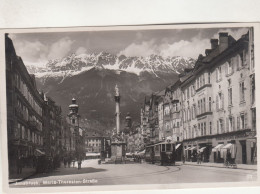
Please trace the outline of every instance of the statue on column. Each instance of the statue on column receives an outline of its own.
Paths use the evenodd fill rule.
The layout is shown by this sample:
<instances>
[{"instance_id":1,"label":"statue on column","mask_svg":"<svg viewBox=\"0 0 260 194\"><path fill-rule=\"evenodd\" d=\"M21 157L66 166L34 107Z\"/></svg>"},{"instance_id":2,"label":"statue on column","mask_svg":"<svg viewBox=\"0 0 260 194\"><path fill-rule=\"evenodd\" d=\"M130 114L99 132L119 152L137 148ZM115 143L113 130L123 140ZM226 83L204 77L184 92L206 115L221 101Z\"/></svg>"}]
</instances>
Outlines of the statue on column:
<instances>
[{"instance_id":1,"label":"statue on column","mask_svg":"<svg viewBox=\"0 0 260 194\"><path fill-rule=\"evenodd\" d=\"M119 89L116 83L115 90L115 96L119 96Z\"/></svg>"}]
</instances>

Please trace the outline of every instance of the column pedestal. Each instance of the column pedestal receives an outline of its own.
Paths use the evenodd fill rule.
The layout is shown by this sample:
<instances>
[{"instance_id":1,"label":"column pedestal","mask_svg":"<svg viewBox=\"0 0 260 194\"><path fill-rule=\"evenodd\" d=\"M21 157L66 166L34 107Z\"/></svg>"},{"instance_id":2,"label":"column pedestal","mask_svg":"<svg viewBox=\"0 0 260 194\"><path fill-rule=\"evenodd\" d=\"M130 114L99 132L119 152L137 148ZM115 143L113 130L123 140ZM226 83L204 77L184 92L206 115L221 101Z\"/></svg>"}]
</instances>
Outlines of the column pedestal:
<instances>
[{"instance_id":1,"label":"column pedestal","mask_svg":"<svg viewBox=\"0 0 260 194\"><path fill-rule=\"evenodd\" d=\"M126 143L124 142L112 142L111 145L111 162L116 163L123 163L125 162L125 158L126 152L125 154L126 147Z\"/></svg>"}]
</instances>

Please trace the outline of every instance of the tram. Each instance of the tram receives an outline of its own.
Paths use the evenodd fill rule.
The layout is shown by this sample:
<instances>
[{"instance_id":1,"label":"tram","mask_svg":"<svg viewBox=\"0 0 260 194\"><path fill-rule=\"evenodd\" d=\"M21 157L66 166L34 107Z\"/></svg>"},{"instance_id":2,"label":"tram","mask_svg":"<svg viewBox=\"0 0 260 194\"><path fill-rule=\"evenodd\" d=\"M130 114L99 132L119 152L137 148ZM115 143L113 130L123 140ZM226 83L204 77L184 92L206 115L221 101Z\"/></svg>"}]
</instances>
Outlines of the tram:
<instances>
[{"instance_id":1,"label":"tram","mask_svg":"<svg viewBox=\"0 0 260 194\"><path fill-rule=\"evenodd\" d=\"M146 146L145 153L145 158L146 162L151 162L152 164L156 163L160 163L162 165L175 165L176 156L175 143L167 142L161 142L159 143L158 143Z\"/></svg>"}]
</instances>

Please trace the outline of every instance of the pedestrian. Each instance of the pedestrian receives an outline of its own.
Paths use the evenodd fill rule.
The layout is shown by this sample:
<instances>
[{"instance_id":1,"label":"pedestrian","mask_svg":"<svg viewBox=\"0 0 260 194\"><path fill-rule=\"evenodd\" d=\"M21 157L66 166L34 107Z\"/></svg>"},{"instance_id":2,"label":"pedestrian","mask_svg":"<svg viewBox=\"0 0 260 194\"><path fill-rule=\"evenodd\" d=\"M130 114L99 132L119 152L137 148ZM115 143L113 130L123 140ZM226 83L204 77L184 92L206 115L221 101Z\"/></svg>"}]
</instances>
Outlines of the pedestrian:
<instances>
[{"instance_id":1,"label":"pedestrian","mask_svg":"<svg viewBox=\"0 0 260 194\"><path fill-rule=\"evenodd\" d=\"M72 161L73 169L75 166L75 159L73 159Z\"/></svg>"},{"instance_id":2,"label":"pedestrian","mask_svg":"<svg viewBox=\"0 0 260 194\"><path fill-rule=\"evenodd\" d=\"M22 158L22 156L19 156L17 159L17 174L21 174L22 172L22 165L23 167L22 161L23 163Z\"/></svg>"},{"instance_id":3,"label":"pedestrian","mask_svg":"<svg viewBox=\"0 0 260 194\"><path fill-rule=\"evenodd\" d=\"M185 154L183 154L182 157L183 165L185 162Z\"/></svg>"},{"instance_id":4,"label":"pedestrian","mask_svg":"<svg viewBox=\"0 0 260 194\"><path fill-rule=\"evenodd\" d=\"M70 169L71 163L71 157L69 157L68 162L68 166Z\"/></svg>"},{"instance_id":5,"label":"pedestrian","mask_svg":"<svg viewBox=\"0 0 260 194\"><path fill-rule=\"evenodd\" d=\"M229 149L227 149L226 160L227 165L230 165L231 161L231 153Z\"/></svg>"},{"instance_id":6,"label":"pedestrian","mask_svg":"<svg viewBox=\"0 0 260 194\"><path fill-rule=\"evenodd\" d=\"M175 165L176 157L176 151L174 149L172 152L172 159L173 165Z\"/></svg>"},{"instance_id":7,"label":"pedestrian","mask_svg":"<svg viewBox=\"0 0 260 194\"><path fill-rule=\"evenodd\" d=\"M79 158L78 163L78 170L81 169L81 160Z\"/></svg>"},{"instance_id":8,"label":"pedestrian","mask_svg":"<svg viewBox=\"0 0 260 194\"><path fill-rule=\"evenodd\" d=\"M67 160L65 156L63 160L64 164L65 169L67 165Z\"/></svg>"},{"instance_id":9,"label":"pedestrian","mask_svg":"<svg viewBox=\"0 0 260 194\"><path fill-rule=\"evenodd\" d=\"M200 164L201 164L201 153L202 152L198 151L197 158L197 163Z\"/></svg>"}]
</instances>

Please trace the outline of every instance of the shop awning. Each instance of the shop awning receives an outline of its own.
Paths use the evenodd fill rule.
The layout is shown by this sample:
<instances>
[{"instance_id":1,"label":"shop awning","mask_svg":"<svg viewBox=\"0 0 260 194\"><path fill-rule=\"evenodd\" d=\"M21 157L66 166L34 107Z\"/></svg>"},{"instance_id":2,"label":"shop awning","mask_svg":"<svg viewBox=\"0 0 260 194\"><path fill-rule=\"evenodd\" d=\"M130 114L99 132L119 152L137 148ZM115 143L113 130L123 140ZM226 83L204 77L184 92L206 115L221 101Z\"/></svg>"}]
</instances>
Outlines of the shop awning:
<instances>
[{"instance_id":1,"label":"shop awning","mask_svg":"<svg viewBox=\"0 0 260 194\"><path fill-rule=\"evenodd\" d=\"M196 148L197 147L194 147L190 148L190 150L195 150Z\"/></svg>"},{"instance_id":2,"label":"shop awning","mask_svg":"<svg viewBox=\"0 0 260 194\"><path fill-rule=\"evenodd\" d=\"M190 150L191 148L192 147L188 147L184 150L187 151L185 150Z\"/></svg>"},{"instance_id":3,"label":"shop awning","mask_svg":"<svg viewBox=\"0 0 260 194\"><path fill-rule=\"evenodd\" d=\"M211 152L216 152L221 149L224 145L223 144L219 144L211 150L213 151Z\"/></svg>"},{"instance_id":4,"label":"shop awning","mask_svg":"<svg viewBox=\"0 0 260 194\"><path fill-rule=\"evenodd\" d=\"M178 145L174 148L177 150L180 146L182 144L176 144Z\"/></svg>"},{"instance_id":5,"label":"shop awning","mask_svg":"<svg viewBox=\"0 0 260 194\"><path fill-rule=\"evenodd\" d=\"M203 152L206 147L203 147L198 150L201 152Z\"/></svg>"},{"instance_id":6,"label":"shop awning","mask_svg":"<svg viewBox=\"0 0 260 194\"><path fill-rule=\"evenodd\" d=\"M45 152L42 151L38 149L35 149L34 155L35 153L36 156L40 156L45 155Z\"/></svg>"},{"instance_id":7,"label":"shop awning","mask_svg":"<svg viewBox=\"0 0 260 194\"><path fill-rule=\"evenodd\" d=\"M145 154L145 150L142 151L137 153L137 155L144 155Z\"/></svg>"},{"instance_id":8,"label":"shop awning","mask_svg":"<svg viewBox=\"0 0 260 194\"><path fill-rule=\"evenodd\" d=\"M230 149L232 145L233 144L229 143L222 148L223 149Z\"/></svg>"}]
</instances>

